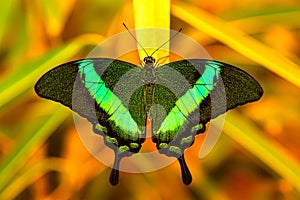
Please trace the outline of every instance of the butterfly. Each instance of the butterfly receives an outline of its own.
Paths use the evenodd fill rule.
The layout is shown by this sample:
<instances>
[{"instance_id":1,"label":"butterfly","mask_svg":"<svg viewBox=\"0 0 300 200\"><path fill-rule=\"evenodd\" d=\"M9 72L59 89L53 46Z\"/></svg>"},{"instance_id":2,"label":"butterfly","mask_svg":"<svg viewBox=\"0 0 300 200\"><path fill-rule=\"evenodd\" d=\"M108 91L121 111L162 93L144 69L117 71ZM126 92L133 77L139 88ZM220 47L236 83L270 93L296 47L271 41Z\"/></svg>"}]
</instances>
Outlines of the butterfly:
<instances>
[{"instance_id":1,"label":"butterfly","mask_svg":"<svg viewBox=\"0 0 300 200\"><path fill-rule=\"evenodd\" d=\"M183 182L188 185L193 180L184 158L184 152L193 142L196 135L204 132L206 123L221 114L240 105L255 101L261 98L263 91L258 82L248 74L240 69L225 63L211 60L192 59L188 60L181 60L157 67L154 65L155 59L149 55L143 59L145 64L141 67L124 61L106 58L92 58L73 61L61 65L49 71L40 78L35 86L36 93L41 97L61 103L89 120L93 125L94 132L103 135L106 145L112 148L115 153L115 161L110 177L111 185L117 185L119 177L118 168L122 157L138 153L145 139L145 127L147 116L152 119L153 128L152 139L160 153L177 158L180 164ZM161 105L165 113L158 109L151 110L152 105ZM219 104L226 105L225 108L214 106Z\"/></svg>"},{"instance_id":2,"label":"butterfly","mask_svg":"<svg viewBox=\"0 0 300 200\"><path fill-rule=\"evenodd\" d=\"M244 71L229 64L217 61L204 59L196 59L180 60L159 66L154 58L146 52L147 56L143 60L142 65L138 66L128 62L109 58L88 58L65 63L54 68L43 75L35 85L35 91L41 97L61 103L88 120L93 126L93 131L103 136L105 144L115 152L115 158L113 168L110 175L110 182L113 186L119 183L119 166L122 158L139 152L146 137L146 125L147 119L151 119L152 133L152 140L159 152L170 157L176 157L180 163L182 180L184 184L188 185L192 182L192 177L184 158L184 151L193 144L196 135L205 132L207 123L223 113L240 105L259 100L263 94L263 89L254 78Z\"/></svg>"}]
</instances>

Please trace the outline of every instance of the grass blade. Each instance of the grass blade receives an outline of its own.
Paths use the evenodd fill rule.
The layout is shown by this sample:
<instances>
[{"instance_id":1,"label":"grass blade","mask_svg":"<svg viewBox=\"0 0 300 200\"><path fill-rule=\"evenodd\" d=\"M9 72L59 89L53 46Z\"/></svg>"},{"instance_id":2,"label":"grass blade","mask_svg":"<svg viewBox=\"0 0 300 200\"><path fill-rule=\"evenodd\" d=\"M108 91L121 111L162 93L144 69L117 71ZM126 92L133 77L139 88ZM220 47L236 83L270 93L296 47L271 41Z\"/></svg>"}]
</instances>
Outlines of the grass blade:
<instances>
[{"instance_id":1,"label":"grass blade","mask_svg":"<svg viewBox=\"0 0 300 200\"><path fill-rule=\"evenodd\" d=\"M19 95L28 90L33 88L34 83L36 82L41 75L51 68L65 61L70 59L76 55L85 45L89 45L91 44L95 45L99 43L104 38L99 35L84 35L77 38L73 41L66 45L60 48L50 52L41 58L33 62L27 63L23 65L20 69L24 69L25 70L20 70L1 82L0 87L0 108L4 106L15 98Z\"/></svg>"},{"instance_id":2,"label":"grass blade","mask_svg":"<svg viewBox=\"0 0 300 200\"><path fill-rule=\"evenodd\" d=\"M54 130L57 129L60 124L68 117L70 113L65 111L66 109L58 105L51 116L48 119L48 117L40 122L35 124L35 131L29 131L24 137L16 146L13 152L8 156L6 158L2 163L0 167L0 192L6 187L8 187L10 181L17 173L23 165L22 165L33 153L36 150L41 146Z\"/></svg>"},{"instance_id":3,"label":"grass blade","mask_svg":"<svg viewBox=\"0 0 300 200\"><path fill-rule=\"evenodd\" d=\"M9 26L8 25L11 20L11 17L13 17L13 13L12 12L17 5L18 0L11 0L9 1L0 1L0 6L1 10L0 15L0 41L2 44L3 37L5 33L5 31L9 31L8 28Z\"/></svg>"},{"instance_id":4,"label":"grass blade","mask_svg":"<svg viewBox=\"0 0 300 200\"><path fill-rule=\"evenodd\" d=\"M176 2L172 7L172 13L178 18L184 21L190 25L222 42L227 45L241 54L258 63L299 87L300 87L300 68L294 63L288 59L272 49L268 47L256 40L248 36L239 29L232 25L227 23L216 17L200 9L196 9L196 8L183 3Z\"/></svg>"},{"instance_id":5,"label":"grass blade","mask_svg":"<svg viewBox=\"0 0 300 200\"><path fill-rule=\"evenodd\" d=\"M65 161L59 158L48 158L41 161L30 166L23 171L12 181L10 183L1 193L0 195L0 199L13 199L19 195L25 188L27 188L36 181L50 171L54 170L60 172L64 169L61 166L65 165Z\"/></svg>"},{"instance_id":6,"label":"grass blade","mask_svg":"<svg viewBox=\"0 0 300 200\"><path fill-rule=\"evenodd\" d=\"M134 6L135 28L161 28L170 29L170 0L155 0L151 1L143 0L134 0L133 3ZM171 35L167 34L162 34L158 36L156 31L155 30L151 31L144 31L136 33L137 40L142 43L146 47L154 47L153 51L162 44L160 41L168 41ZM159 58L166 56L166 53L162 54L159 52L152 57ZM139 50L140 60L147 56L142 50ZM169 43L164 46L167 49L169 49ZM152 52L148 52L149 56Z\"/></svg>"},{"instance_id":7,"label":"grass blade","mask_svg":"<svg viewBox=\"0 0 300 200\"><path fill-rule=\"evenodd\" d=\"M271 168L285 179L289 181L299 192L300 190L300 166L284 149L274 142L265 137L263 132L262 132L253 126L243 118L243 119L238 115L231 112L227 117L224 128L224 132L230 137L245 148L254 155L261 160Z\"/></svg>"}]
</instances>

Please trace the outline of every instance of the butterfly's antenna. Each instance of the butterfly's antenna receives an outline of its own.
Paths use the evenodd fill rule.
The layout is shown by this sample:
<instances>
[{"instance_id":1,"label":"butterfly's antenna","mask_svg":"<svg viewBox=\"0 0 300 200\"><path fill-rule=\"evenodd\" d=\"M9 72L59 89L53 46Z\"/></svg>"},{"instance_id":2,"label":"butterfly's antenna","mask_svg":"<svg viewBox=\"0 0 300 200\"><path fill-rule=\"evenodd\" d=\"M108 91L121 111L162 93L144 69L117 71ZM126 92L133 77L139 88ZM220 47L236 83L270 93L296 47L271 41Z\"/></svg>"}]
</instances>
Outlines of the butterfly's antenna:
<instances>
[{"instance_id":1,"label":"butterfly's antenna","mask_svg":"<svg viewBox=\"0 0 300 200\"><path fill-rule=\"evenodd\" d=\"M162 47L169 42L175 37L178 35L176 34L179 34L182 30L182 28L180 28L177 33L172 36L169 40L165 42L161 45L153 52L152 53L150 56L151 56L156 52Z\"/></svg>"},{"instance_id":2,"label":"butterfly's antenna","mask_svg":"<svg viewBox=\"0 0 300 200\"><path fill-rule=\"evenodd\" d=\"M149 56L147 52L144 48L138 41L136 38L131 32L125 24L124 22L123 25L129 33L134 39L137 43L143 50L147 56Z\"/></svg>"}]
</instances>

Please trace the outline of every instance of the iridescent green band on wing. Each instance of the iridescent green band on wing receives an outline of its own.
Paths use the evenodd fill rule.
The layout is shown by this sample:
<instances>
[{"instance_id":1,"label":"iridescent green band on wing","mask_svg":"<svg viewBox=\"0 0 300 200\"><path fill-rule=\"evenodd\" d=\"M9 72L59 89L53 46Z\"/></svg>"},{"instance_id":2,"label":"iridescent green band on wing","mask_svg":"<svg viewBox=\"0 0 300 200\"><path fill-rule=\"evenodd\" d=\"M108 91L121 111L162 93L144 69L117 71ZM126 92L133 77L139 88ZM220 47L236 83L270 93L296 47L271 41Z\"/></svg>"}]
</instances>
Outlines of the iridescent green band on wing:
<instances>
[{"instance_id":1,"label":"iridescent green band on wing","mask_svg":"<svg viewBox=\"0 0 300 200\"><path fill-rule=\"evenodd\" d=\"M104 82L94 69L94 63L90 60L83 60L79 62L79 74L83 84L84 84L90 94L95 100L98 105L110 116L108 120L118 129L122 131L122 133L127 133L122 135L123 138L126 139L138 137L138 135L142 134L138 127L136 122L134 121L129 112L124 106L121 101L110 89L106 87Z\"/></svg>"},{"instance_id":2,"label":"iridescent green band on wing","mask_svg":"<svg viewBox=\"0 0 300 200\"><path fill-rule=\"evenodd\" d=\"M190 89L182 96L176 101L175 105L164 120L161 125L159 129L155 134L162 140L172 140L173 137L177 135L179 128L188 122L187 117L194 111L198 108L200 104L209 94L216 84L216 81L219 77L221 68L220 67L221 63L211 62L207 61L206 66L205 64L205 69L202 75L196 82L192 88Z\"/></svg>"}]
</instances>

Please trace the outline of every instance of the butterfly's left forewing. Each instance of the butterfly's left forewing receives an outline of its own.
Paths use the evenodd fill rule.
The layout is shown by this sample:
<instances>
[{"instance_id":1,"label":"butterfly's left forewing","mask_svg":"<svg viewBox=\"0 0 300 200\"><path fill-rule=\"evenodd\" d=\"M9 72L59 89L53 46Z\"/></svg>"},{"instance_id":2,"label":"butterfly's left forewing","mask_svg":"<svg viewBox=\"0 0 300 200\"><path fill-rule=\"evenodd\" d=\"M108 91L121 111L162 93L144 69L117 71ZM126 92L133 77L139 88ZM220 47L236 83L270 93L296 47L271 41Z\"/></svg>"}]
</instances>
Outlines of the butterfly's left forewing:
<instances>
[{"instance_id":1,"label":"butterfly's left forewing","mask_svg":"<svg viewBox=\"0 0 300 200\"><path fill-rule=\"evenodd\" d=\"M35 86L35 90L39 96L62 103L89 120L93 124L95 132L103 135L107 145L111 147L116 153L115 165L112 173L111 180L112 184L118 183L118 175L117 170L119 163L121 157L129 155L133 152L138 152L140 149L145 137L145 130L141 127L145 125L146 119L145 112L141 112L144 100L143 95L137 100L135 96L131 93L136 91L142 83L140 79L140 69L134 65L123 61L108 59L86 59L75 61L61 65L48 72L39 80ZM132 98L138 101L134 110L129 109Z\"/></svg>"}]
</instances>

